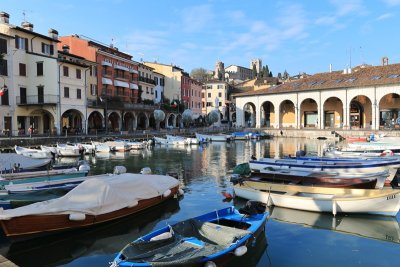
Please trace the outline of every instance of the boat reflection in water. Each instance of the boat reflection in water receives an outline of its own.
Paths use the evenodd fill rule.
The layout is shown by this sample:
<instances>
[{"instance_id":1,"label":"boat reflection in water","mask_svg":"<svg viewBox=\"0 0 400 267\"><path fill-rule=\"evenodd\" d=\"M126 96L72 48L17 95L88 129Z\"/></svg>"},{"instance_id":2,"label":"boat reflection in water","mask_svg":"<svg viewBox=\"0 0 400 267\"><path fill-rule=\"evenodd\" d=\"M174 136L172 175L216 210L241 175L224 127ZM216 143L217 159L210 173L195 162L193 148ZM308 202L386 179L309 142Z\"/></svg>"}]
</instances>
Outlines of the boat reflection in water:
<instances>
[{"instance_id":1,"label":"boat reflection in water","mask_svg":"<svg viewBox=\"0 0 400 267\"><path fill-rule=\"evenodd\" d=\"M19 266L56 266L69 263L76 260L77 262L82 261L78 266L84 265L85 257L95 257L98 262L98 266L103 266L105 262L109 262L115 257L115 253L121 250L126 244L151 231L163 220L169 219L171 216L179 211L179 202L175 199L171 199L155 207L113 222L103 224L93 227L65 233L47 236L22 242L1 245L0 253Z\"/></svg>"},{"instance_id":2,"label":"boat reflection in water","mask_svg":"<svg viewBox=\"0 0 400 267\"><path fill-rule=\"evenodd\" d=\"M375 215L354 215L356 214L346 215L342 214L334 216L328 213L322 213L303 211L278 207L271 207L269 218L282 222L294 224L300 224L308 227L332 230L336 232L385 241L396 243L400 243L400 224L396 217L392 217Z\"/></svg>"}]
</instances>

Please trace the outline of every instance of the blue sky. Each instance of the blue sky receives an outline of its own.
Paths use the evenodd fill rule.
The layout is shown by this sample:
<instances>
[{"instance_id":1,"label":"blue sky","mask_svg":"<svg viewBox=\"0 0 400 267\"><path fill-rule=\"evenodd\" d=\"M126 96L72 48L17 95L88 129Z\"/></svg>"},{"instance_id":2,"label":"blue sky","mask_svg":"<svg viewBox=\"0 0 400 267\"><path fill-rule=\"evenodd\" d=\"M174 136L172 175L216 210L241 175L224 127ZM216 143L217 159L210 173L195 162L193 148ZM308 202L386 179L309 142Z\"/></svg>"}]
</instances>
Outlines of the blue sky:
<instances>
[{"instance_id":1,"label":"blue sky","mask_svg":"<svg viewBox=\"0 0 400 267\"><path fill-rule=\"evenodd\" d=\"M161 63L178 65L188 72L199 67L214 70L216 61L223 61L225 66L234 65L248 67L252 58L261 58L264 65L268 65L273 74L287 70L291 76L303 71L310 74L328 71L331 63L333 70L339 70L364 63L378 66L382 57L387 55L390 64L400 62L400 0L330 0L322 1L314 0L292 1L250 0L246 1L226 0L208 0L201 1L189 0L173 1L161 0L152 2L131 0L71 0L67 1L33 0L1 0L0 10L10 14L10 23L19 26L24 19L34 24L35 31L46 35L49 28L57 29L60 35L81 34L106 44L114 43L120 50L133 55L134 60L157 61Z\"/></svg>"}]
</instances>

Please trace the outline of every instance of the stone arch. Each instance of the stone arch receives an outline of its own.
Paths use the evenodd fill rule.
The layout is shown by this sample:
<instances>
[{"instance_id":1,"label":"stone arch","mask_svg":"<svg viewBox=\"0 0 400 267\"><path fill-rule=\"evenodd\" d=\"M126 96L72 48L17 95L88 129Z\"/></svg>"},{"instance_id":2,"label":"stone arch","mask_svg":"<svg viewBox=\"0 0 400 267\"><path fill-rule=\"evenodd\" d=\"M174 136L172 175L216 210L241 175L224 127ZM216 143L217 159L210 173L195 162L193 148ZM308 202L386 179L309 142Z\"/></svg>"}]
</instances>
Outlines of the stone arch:
<instances>
[{"instance_id":1,"label":"stone arch","mask_svg":"<svg viewBox=\"0 0 400 267\"><path fill-rule=\"evenodd\" d=\"M243 111L243 116L246 128L247 127L255 127L256 123L256 108L255 104L251 102L247 102L244 106Z\"/></svg>"},{"instance_id":2,"label":"stone arch","mask_svg":"<svg viewBox=\"0 0 400 267\"><path fill-rule=\"evenodd\" d=\"M390 93L381 97L379 101L379 127L381 128L392 127L398 127L400 126L395 126L400 124L400 95L396 93Z\"/></svg>"},{"instance_id":3,"label":"stone arch","mask_svg":"<svg viewBox=\"0 0 400 267\"><path fill-rule=\"evenodd\" d=\"M279 120L280 124L280 127L286 128L287 127L295 127L296 118L295 117L295 107L294 103L290 100L289 100L285 99L287 100L282 101L279 108L280 114Z\"/></svg>"},{"instance_id":4,"label":"stone arch","mask_svg":"<svg viewBox=\"0 0 400 267\"><path fill-rule=\"evenodd\" d=\"M349 112L349 121L351 129L368 128L370 128L372 124L372 103L370 99L366 96L364 95L357 95L350 101Z\"/></svg>"},{"instance_id":5,"label":"stone arch","mask_svg":"<svg viewBox=\"0 0 400 267\"><path fill-rule=\"evenodd\" d=\"M108 126L108 130L112 132L116 132L120 131L120 121L121 119L119 113L115 112L111 112L108 116L108 121L107 119Z\"/></svg>"},{"instance_id":6,"label":"stone arch","mask_svg":"<svg viewBox=\"0 0 400 267\"><path fill-rule=\"evenodd\" d=\"M337 128L342 127L343 123L343 104L342 100L337 97L330 97L325 100L325 101L323 105L323 128Z\"/></svg>"},{"instance_id":7,"label":"stone arch","mask_svg":"<svg viewBox=\"0 0 400 267\"><path fill-rule=\"evenodd\" d=\"M88 118L88 133L96 132L98 130L103 129L104 121L103 115L98 111L95 111L91 112Z\"/></svg>"},{"instance_id":8,"label":"stone arch","mask_svg":"<svg viewBox=\"0 0 400 267\"><path fill-rule=\"evenodd\" d=\"M84 122L83 117L84 119L83 113L75 109L70 109L65 111L62 115L61 120L61 126L64 132L66 131L70 133L80 133L84 132Z\"/></svg>"},{"instance_id":9,"label":"stone arch","mask_svg":"<svg viewBox=\"0 0 400 267\"><path fill-rule=\"evenodd\" d=\"M149 127L155 130L157 129L157 125L154 115L154 113L151 113L149 119Z\"/></svg>"},{"instance_id":10,"label":"stone arch","mask_svg":"<svg viewBox=\"0 0 400 267\"><path fill-rule=\"evenodd\" d=\"M314 99L310 98L306 98L301 102L300 107L300 123L301 127L307 128L311 127L312 128L318 128L319 121L318 120L318 105L316 101Z\"/></svg>"},{"instance_id":11,"label":"stone arch","mask_svg":"<svg viewBox=\"0 0 400 267\"><path fill-rule=\"evenodd\" d=\"M131 112L125 112L124 117L123 130L131 132L134 130L134 126L135 118L134 114Z\"/></svg>"},{"instance_id":12,"label":"stone arch","mask_svg":"<svg viewBox=\"0 0 400 267\"><path fill-rule=\"evenodd\" d=\"M167 123L166 127L169 128L170 128L174 127L175 123L175 114L171 113L170 113L168 117L166 119L166 123Z\"/></svg>"},{"instance_id":13,"label":"stone arch","mask_svg":"<svg viewBox=\"0 0 400 267\"><path fill-rule=\"evenodd\" d=\"M272 102L268 101L266 101L262 103L261 108L261 121L260 125L263 126L267 127L271 127L275 121L275 108Z\"/></svg>"},{"instance_id":14,"label":"stone arch","mask_svg":"<svg viewBox=\"0 0 400 267\"><path fill-rule=\"evenodd\" d=\"M182 120L182 115L181 114L177 114L176 117L176 123L175 127L181 128L182 124L181 126L182 122L181 124Z\"/></svg>"},{"instance_id":15,"label":"stone arch","mask_svg":"<svg viewBox=\"0 0 400 267\"><path fill-rule=\"evenodd\" d=\"M31 112L29 116L18 116L17 119L18 134L28 134L29 127L33 127L33 133L38 134L56 134L55 117L51 111L44 109L38 109Z\"/></svg>"},{"instance_id":16,"label":"stone arch","mask_svg":"<svg viewBox=\"0 0 400 267\"><path fill-rule=\"evenodd\" d=\"M141 112L137 115L137 129L141 130L145 130L147 129L149 124L147 115L145 113Z\"/></svg>"}]
</instances>

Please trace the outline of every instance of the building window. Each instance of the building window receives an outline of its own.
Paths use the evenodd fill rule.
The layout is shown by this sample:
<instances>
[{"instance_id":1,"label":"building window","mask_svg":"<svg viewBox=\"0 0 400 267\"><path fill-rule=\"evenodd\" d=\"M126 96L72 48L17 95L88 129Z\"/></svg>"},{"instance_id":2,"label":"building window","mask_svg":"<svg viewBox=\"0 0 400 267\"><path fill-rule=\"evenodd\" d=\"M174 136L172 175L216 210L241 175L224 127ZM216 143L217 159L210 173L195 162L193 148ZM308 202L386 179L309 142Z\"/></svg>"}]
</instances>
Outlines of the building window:
<instances>
[{"instance_id":1,"label":"building window","mask_svg":"<svg viewBox=\"0 0 400 267\"><path fill-rule=\"evenodd\" d=\"M203 98L205 97L204 92L201 93L201 94L202 99Z\"/></svg>"},{"instance_id":2,"label":"building window","mask_svg":"<svg viewBox=\"0 0 400 267\"><path fill-rule=\"evenodd\" d=\"M38 62L36 63L37 65L37 76L43 76L43 62Z\"/></svg>"},{"instance_id":3,"label":"building window","mask_svg":"<svg viewBox=\"0 0 400 267\"><path fill-rule=\"evenodd\" d=\"M82 98L81 95L81 89L77 89L77 99L81 99Z\"/></svg>"},{"instance_id":4,"label":"building window","mask_svg":"<svg viewBox=\"0 0 400 267\"><path fill-rule=\"evenodd\" d=\"M153 88L151 88L151 94L154 94Z\"/></svg>"},{"instance_id":5,"label":"building window","mask_svg":"<svg viewBox=\"0 0 400 267\"><path fill-rule=\"evenodd\" d=\"M23 38L18 36L15 36L15 47L18 49L22 49L27 51L28 49L28 40L27 38Z\"/></svg>"},{"instance_id":6,"label":"building window","mask_svg":"<svg viewBox=\"0 0 400 267\"><path fill-rule=\"evenodd\" d=\"M154 77L155 85L158 85L158 77Z\"/></svg>"},{"instance_id":7,"label":"building window","mask_svg":"<svg viewBox=\"0 0 400 267\"><path fill-rule=\"evenodd\" d=\"M96 96L97 94L97 85L93 84L90 84L90 88L91 94L92 96Z\"/></svg>"},{"instance_id":8,"label":"building window","mask_svg":"<svg viewBox=\"0 0 400 267\"><path fill-rule=\"evenodd\" d=\"M0 59L0 75L7 76L8 76L7 60L3 59Z\"/></svg>"},{"instance_id":9,"label":"building window","mask_svg":"<svg viewBox=\"0 0 400 267\"><path fill-rule=\"evenodd\" d=\"M223 89L223 85L217 85L217 89Z\"/></svg>"},{"instance_id":10,"label":"building window","mask_svg":"<svg viewBox=\"0 0 400 267\"><path fill-rule=\"evenodd\" d=\"M69 77L69 68L67 66L63 66L63 76L68 77Z\"/></svg>"},{"instance_id":11,"label":"building window","mask_svg":"<svg viewBox=\"0 0 400 267\"><path fill-rule=\"evenodd\" d=\"M146 87L146 94L149 94L149 89L150 88Z\"/></svg>"},{"instance_id":12,"label":"building window","mask_svg":"<svg viewBox=\"0 0 400 267\"><path fill-rule=\"evenodd\" d=\"M9 105L9 96L8 94L9 90L6 90L2 96L1 97L1 105Z\"/></svg>"},{"instance_id":13,"label":"building window","mask_svg":"<svg viewBox=\"0 0 400 267\"><path fill-rule=\"evenodd\" d=\"M76 69L76 77L77 79L81 79L81 70L80 69Z\"/></svg>"},{"instance_id":14,"label":"building window","mask_svg":"<svg viewBox=\"0 0 400 267\"><path fill-rule=\"evenodd\" d=\"M222 93L220 91L218 94L219 95L217 96L221 98L222 97Z\"/></svg>"},{"instance_id":15,"label":"building window","mask_svg":"<svg viewBox=\"0 0 400 267\"><path fill-rule=\"evenodd\" d=\"M65 98L69 98L69 88L68 87L64 87L64 96Z\"/></svg>"},{"instance_id":16,"label":"building window","mask_svg":"<svg viewBox=\"0 0 400 267\"><path fill-rule=\"evenodd\" d=\"M202 106L204 109L205 105L205 102L202 102Z\"/></svg>"},{"instance_id":17,"label":"building window","mask_svg":"<svg viewBox=\"0 0 400 267\"><path fill-rule=\"evenodd\" d=\"M0 54L7 54L7 40L5 39L0 38Z\"/></svg>"},{"instance_id":18,"label":"building window","mask_svg":"<svg viewBox=\"0 0 400 267\"><path fill-rule=\"evenodd\" d=\"M26 64L20 63L19 64L19 72L20 76L26 76Z\"/></svg>"},{"instance_id":19,"label":"building window","mask_svg":"<svg viewBox=\"0 0 400 267\"><path fill-rule=\"evenodd\" d=\"M163 86L165 85L165 80L166 79L162 78L160 80L160 85Z\"/></svg>"},{"instance_id":20,"label":"building window","mask_svg":"<svg viewBox=\"0 0 400 267\"><path fill-rule=\"evenodd\" d=\"M52 45L47 44L43 43L42 44L42 52L43 54L52 55L54 54L54 46Z\"/></svg>"},{"instance_id":21,"label":"building window","mask_svg":"<svg viewBox=\"0 0 400 267\"><path fill-rule=\"evenodd\" d=\"M124 87L123 89L123 87L117 87L117 95L123 96Z\"/></svg>"},{"instance_id":22,"label":"building window","mask_svg":"<svg viewBox=\"0 0 400 267\"><path fill-rule=\"evenodd\" d=\"M219 102L219 107L223 106L222 105L222 102Z\"/></svg>"},{"instance_id":23,"label":"building window","mask_svg":"<svg viewBox=\"0 0 400 267\"><path fill-rule=\"evenodd\" d=\"M155 94L155 98L158 99L158 91L156 89Z\"/></svg>"},{"instance_id":24,"label":"building window","mask_svg":"<svg viewBox=\"0 0 400 267\"><path fill-rule=\"evenodd\" d=\"M212 102L207 102L207 107L212 107Z\"/></svg>"},{"instance_id":25,"label":"building window","mask_svg":"<svg viewBox=\"0 0 400 267\"><path fill-rule=\"evenodd\" d=\"M208 98L211 98L211 93L208 93Z\"/></svg>"}]
</instances>

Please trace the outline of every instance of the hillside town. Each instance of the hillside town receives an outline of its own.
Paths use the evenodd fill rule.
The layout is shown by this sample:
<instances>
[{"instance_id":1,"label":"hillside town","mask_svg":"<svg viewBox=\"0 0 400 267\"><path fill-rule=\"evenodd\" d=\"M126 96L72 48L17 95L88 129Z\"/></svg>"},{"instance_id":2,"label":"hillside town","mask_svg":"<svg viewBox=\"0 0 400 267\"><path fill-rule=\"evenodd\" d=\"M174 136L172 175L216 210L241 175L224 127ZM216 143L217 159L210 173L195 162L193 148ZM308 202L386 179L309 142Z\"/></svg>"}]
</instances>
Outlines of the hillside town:
<instances>
[{"instance_id":1,"label":"hillside town","mask_svg":"<svg viewBox=\"0 0 400 267\"><path fill-rule=\"evenodd\" d=\"M121 51L112 44L108 45L83 35L61 36L56 29L49 28L47 35L36 32L32 23L24 21L19 27L10 23L10 15L5 12L0 12L0 53L2 58L0 64L0 136L11 136L79 134L129 133L138 130L178 128L191 126L224 125L231 127L251 127L273 129L344 129L348 130L367 129L399 129L400 117L400 99L399 95L400 73L400 64L389 64L388 57L383 57L380 66L363 65L336 71L330 66L329 71L312 75L304 73L293 76L279 74L275 77L263 67L261 59L249 59L249 68L235 65L225 66L223 62L217 60L214 71L205 71L202 77L191 75L183 68L175 65L134 59L132 55ZM210 121L207 116L216 109L219 114L218 121ZM184 124L182 114L189 109L190 121ZM161 119L154 117L154 110L162 110L165 116Z\"/></svg>"}]
</instances>

